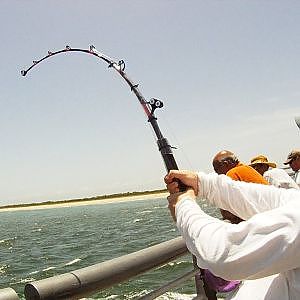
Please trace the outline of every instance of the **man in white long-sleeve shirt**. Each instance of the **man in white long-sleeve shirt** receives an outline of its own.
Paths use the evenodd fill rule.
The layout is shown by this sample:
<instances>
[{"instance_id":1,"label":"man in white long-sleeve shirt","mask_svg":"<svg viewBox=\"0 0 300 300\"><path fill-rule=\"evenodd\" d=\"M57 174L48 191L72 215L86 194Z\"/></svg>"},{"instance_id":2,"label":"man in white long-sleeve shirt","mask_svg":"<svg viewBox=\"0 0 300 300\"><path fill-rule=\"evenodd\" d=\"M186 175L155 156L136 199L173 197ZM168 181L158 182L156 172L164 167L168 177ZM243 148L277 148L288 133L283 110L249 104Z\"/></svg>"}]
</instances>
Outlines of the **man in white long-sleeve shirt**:
<instances>
[{"instance_id":1,"label":"man in white long-sleeve shirt","mask_svg":"<svg viewBox=\"0 0 300 300\"><path fill-rule=\"evenodd\" d=\"M169 201L169 208L180 232L183 237L190 252L197 257L199 267L210 270L216 275L229 280L245 280L237 291L230 299L246 300L250 299L261 300L300 300L300 191L292 189L280 189L270 186L234 181L224 175L197 173L185 171L172 171L164 178L170 192ZM212 217L203 212L195 200L197 196L201 199L206 199L212 204L219 208L227 210L245 220L238 224L231 224ZM176 178L190 188L185 192L179 192Z\"/></svg>"}]
</instances>

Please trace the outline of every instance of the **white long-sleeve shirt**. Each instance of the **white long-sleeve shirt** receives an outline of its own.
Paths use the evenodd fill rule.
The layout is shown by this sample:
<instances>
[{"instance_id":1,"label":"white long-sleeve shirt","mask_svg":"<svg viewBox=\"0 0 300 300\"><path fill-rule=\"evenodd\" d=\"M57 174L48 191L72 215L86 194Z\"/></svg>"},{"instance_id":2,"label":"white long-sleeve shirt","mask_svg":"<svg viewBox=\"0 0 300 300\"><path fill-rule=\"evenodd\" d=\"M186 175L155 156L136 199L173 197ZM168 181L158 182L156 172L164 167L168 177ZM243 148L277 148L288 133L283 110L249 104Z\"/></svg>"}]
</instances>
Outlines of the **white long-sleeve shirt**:
<instances>
[{"instance_id":1,"label":"white long-sleeve shirt","mask_svg":"<svg viewBox=\"0 0 300 300\"><path fill-rule=\"evenodd\" d=\"M235 181L224 175L199 173L199 198L204 198L217 207L227 210L247 221L236 224L229 224L205 214L194 200L187 198L180 201L176 206L177 227L185 240L188 248L197 258L198 264L201 268L209 269L216 275L229 280L246 280L237 293L236 299L242 300L246 299L299 300L300 296L300 191L292 189L279 189L273 186L269 186Z\"/></svg>"},{"instance_id":2,"label":"white long-sleeve shirt","mask_svg":"<svg viewBox=\"0 0 300 300\"><path fill-rule=\"evenodd\" d=\"M269 183L270 184L276 186L280 188L288 188L286 189L292 188L299 189L299 187L297 183L289 176L287 172L282 169L276 168L272 168L265 172L263 176Z\"/></svg>"},{"instance_id":3,"label":"white long-sleeve shirt","mask_svg":"<svg viewBox=\"0 0 300 300\"><path fill-rule=\"evenodd\" d=\"M300 188L300 170L299 170L297 171L296 171L294 175L293 176L293 177L295 181L298 185Z\"/></svg>"}]
</instances>

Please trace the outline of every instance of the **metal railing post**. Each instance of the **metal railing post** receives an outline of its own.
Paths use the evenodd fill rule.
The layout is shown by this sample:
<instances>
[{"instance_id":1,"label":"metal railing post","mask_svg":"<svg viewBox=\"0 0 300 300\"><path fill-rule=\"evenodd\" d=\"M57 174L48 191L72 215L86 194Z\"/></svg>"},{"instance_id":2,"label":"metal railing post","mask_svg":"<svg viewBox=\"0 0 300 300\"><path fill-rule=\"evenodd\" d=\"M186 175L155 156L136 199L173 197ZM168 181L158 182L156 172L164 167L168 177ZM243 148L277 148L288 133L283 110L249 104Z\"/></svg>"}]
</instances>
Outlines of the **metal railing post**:
<instances>
[{"instance_id":1,"label":"metal railing post","mask_svg":"<svg viewBox=\"0 0 300 300\"><path fill-rule=\"evenodd\" d=\"M0 289L0 300L19 300L19 298L17 294L14 289L10 288L3 288L5 289Z\"/></svg>"}]
</instances>

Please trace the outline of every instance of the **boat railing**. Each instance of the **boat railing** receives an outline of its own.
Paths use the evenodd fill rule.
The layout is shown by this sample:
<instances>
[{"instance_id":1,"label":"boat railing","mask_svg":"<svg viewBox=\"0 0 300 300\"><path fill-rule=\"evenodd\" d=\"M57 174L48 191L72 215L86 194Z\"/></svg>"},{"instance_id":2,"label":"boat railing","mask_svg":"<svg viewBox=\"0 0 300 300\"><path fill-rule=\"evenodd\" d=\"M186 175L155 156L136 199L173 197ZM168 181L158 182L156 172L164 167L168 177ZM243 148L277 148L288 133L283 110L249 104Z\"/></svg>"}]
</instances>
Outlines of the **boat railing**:
<instances>
[{"instance_id":1,"label":"boat railing","mask_svg":"<svg viewBox=\"0 0 300 300\"><path fill-rule=\"evenodd\" d=\"M188 253L184 240L180 237L173 239L123 256L62 274L32 282L25 284L24 293L26 300L70 299L80 299L97 293L101 291L165 264L178 258L179 257ZM200 271L194 262L194 268L173 281L169 282L147 294L137 299L147 300L154 299L176 287L195 276L195 291L196 299L207 300L200 278ZM11 288L0 289L0 300L15 300L19 299L17 293Z\"/></svg>"}]
</instances>

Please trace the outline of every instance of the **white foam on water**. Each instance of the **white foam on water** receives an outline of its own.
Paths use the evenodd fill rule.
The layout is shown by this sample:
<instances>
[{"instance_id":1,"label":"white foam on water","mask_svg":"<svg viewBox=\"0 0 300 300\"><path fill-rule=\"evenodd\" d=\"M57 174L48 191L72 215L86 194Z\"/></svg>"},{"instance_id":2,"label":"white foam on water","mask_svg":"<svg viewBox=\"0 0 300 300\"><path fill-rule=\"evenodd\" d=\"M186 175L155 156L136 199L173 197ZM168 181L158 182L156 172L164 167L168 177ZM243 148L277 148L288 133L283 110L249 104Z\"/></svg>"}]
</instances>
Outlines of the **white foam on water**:
<instances>
[{"instance_id":1,"label":"white foam on water","mask_svg":"<svg viewBox=\"0 0 300 300\"><path fill-rule=\"evenodd\" d=\"M1 266L0 264L0 275L4 274L6 271L6 269L10 266L8 265L3 265Z\"/></svg>"},{"instance_id":2,"label":"white foam on water","mask_svg":"<svg viewBox=\"0 0 300 300\"><path fill-rule=\"evenodd\" d=\"M33 232L41 232L42 230L42 228L38 228L32 231Z\"/></svg>"},{"instance_id":3,"label":"white foam on water","mask_svg":"<svg viewBox=\"0 0 300 300\"><path fill-rule=\"evenodd\" d=\"M8 238L0 240L0 244L15 240L17 237L11 237L13 238Z\"/></svg>"},{"instance_id":4,"label":"white foam on water","mask_svg":"<svg viewBox=\"0 0 300 300\"><path fill-rule=\"evenodd\" d=\"M143 214L152 213L152 210L143 210L145 211L141 211L140 214Z\"/></svg>"},{"instance_id":5,"label":"white foam on water","mask_svg":"<svg viewBox=\"0 0 300 300\"><path fill-rule=\"evenodd\" d=\"M197 296L194 294L184 294L173 292L168 292L154 299L161 300L191 300L195 298ZM135 293L132 297L128 297L128 299L135 299L138 297L144 296L145 295L149 293L151 291L145 290L142 291L138 293ZM108 297L104 299L109 299Z\"/></svg>"},{"instance_id":6,"label":"white foam on water","mask_svg":"<svg viewBox=\"0 0 300 300\"><path fill-rule=\"evenodd\" d=\"M196 296L195 294L191 295L192 294L183 294L172 292L167 292L166 294L162 295L155 299L160 300L191 300L195 298Z\"/></svg>"},{"instance_id":7,"label":"white foam on water","mask_svg":"<svg viewBox=\"0 0 300 300\"><path fill-rule=\"evenodd\" d=\"M110 300L117 299L121 296L119 295L111 295L104 298L82 298L79 300Z\"/></svg>"},{"instance_id":8,"label":"white foam on water","mask_svg":"<svg viewBox=\"0 0 300 300\"><path fill-rule=\"evenodd\" d=\"M173 262L169 262L158 267L157 266L157 270L160 269L161 269L167 266L171 266L171 267L175 265L185 264L188 263L188 264L191 262L185 261L177 261Z\"/></svg>"},{"instance_id":9,"label":"white foam on water","mask_svg":"<svg viewBox=\"0 0 300 300\"><path fill-rule=\"evenodd\" d=\"M42 270L43 272L51 270L57 268L55 267L49 267L47 268L46 268Z\"/></svg>"},{"instance_id":10,"label":"white foam on water","mask_svg":"<svg viewBox=\"0 0 300 300\"><path fill-rule=\"evenodd\" d=\"M168 292L156 298L158 300L191 300L195 299L196 295L197 294L184 294L173 292ZM118 299L119 297L119 295L111 295L104 298L83 298L80 300L107 300ZM131 297L125 298L128 299L138 299L136 298L144 295L150 292L151 291L149 291L144 290L139 293L136 294Z\"/></svg>"},{"instance_id":11,"label":"white foam on water","mask_svg":"<svg viewBox=\"0 0 300 300\"><path fill-rule=\"evenodd\" d=\"M14 282L14 284L24 283L31 282L35 280L35 278L26 278L22 279L18 280L20 281Z\"/></svg>"},{"instance_id":12,"label":"white foam on water","mask_svg":"<svg viewBox=\"0 0 300 300\"><path fill-rule=\"evenodd\" d=\"M74 264L82 260L79 258L77 258L65 264L65 266L73 265Z\"/></svg>"}]
</instances>

